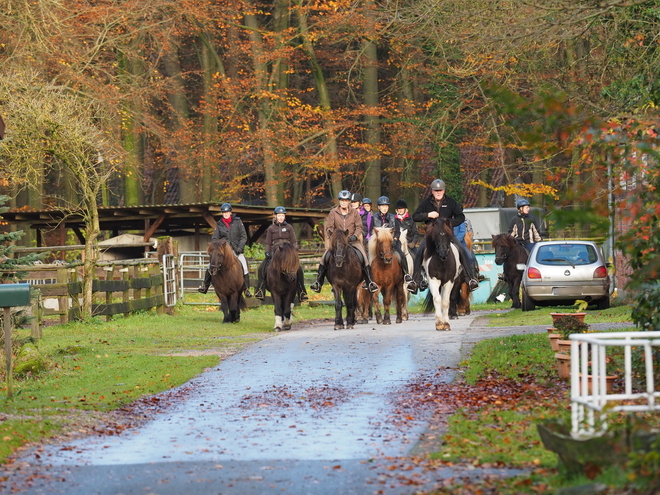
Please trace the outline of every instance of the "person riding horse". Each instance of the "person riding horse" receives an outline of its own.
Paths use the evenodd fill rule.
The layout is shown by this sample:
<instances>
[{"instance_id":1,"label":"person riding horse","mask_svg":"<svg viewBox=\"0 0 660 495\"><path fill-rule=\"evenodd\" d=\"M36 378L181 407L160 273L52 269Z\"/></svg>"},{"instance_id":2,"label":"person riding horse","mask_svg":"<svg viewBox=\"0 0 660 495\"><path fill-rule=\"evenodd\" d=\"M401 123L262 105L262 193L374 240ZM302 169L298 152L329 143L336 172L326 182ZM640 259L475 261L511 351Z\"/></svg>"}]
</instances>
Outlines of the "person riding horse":
<instances>
[{"instance_id":1,"label":"person riding horse","mask_svg":"<svg viewBox=\"0 0 660 495\"><path fill-rule=\"evenodd\" d=\"M274 217L273 222L266 231L266 240L264 246L266 253L265 258L260 265L258 269L258 281L256 291L254 295L257 299L264 300L265 298L264 291L266 287L265 280L265 271L272 258L273 251L280 245L284 243L290 243L297 251L298 247L295 232L292 226L286 222L286 209L282 206L277 206L274 210ZM298 268L297 278L298 294L300 302L308 301L308 297L304 285L304 276L302 267Z\"/></svg>"},{"instance_id":2,"label":"person riding horse","mask_svg":"<svg viewBox=\"0 0 660 495\"><path fill-rule=\"evenodd\" d=\"M512 219L508 231L529 253L535 243L542 241L537 220L534 216L530 214L530 205L529 201L525 199L521 199L517 203L518 214Z\"/></svg>"},{"instance_id":3,"label":"person riding horse","mask_svg":"<svg viewBox=\"0 0 660 495\"><path fill-rule=\"evenodd\" d=\"M393 229L393 242L392 247L396 254L404 274L404 281L406 285L406 289L410 292L415 292L417 287L411 276L406 258L401 250L400 237L400 228L399 224L396 220L395 215L389 212L390 201L387 196L382 196L377 199L378 211L375 215L372 230L373 235L373 228L386 227Z\"/></svg>"},{"instance_id":4,"label":"person riding horse","mask_svg":"<svg viewBox=\"0 0 660 495\"><path fill-rule=\"evenodd\" d=\"M425 198L419 205L413 215L413 220L417 222L423 222L427 225L434 222L438 218L450 218L453 227L460 225L465 221L462 205L453 198L446 195L446 187L445 182L440 179L434 179L430 185L431 195ZM473 291L479 287L479 283L475 272L475 263L473 257L461 243L455 240L453 241L458 248L461 263L467 275L469 288ZM426 285L423 279L421 271L421 263L416 259L415 265L415 279L422 290ZM423 239L416 258L418 258L423 255L425 246L425 240ZM419 263L419 273L417 273L418 265Z\"/></svg>"},{"instance_id":5,"label":"person riding horse","mask_svg":"<svg viewBox=\"0 0 660 495\"><path fill-rule=\"evenodd\" d=\"M362 241L363 234L362 221L357 209L350 208L351 193L346 190L341 190L338 195L339 205L331 210L327 217L324 225L324 229L326 242L326 251L322 257L318 268L317 279L309 288L316 292L320 292L327 271L326 264L329 258L329 240L335 230L339 229L348 230L350 245L356 249L360 255L363 267L363 275L370 292L377 292L378 286L373 282L369 265L367 262L367 256Z\"/></svg>"},{"instance_id":6,"label":"person riding horse","mask_svg":"<svg viewBox=\"0 0 660 495\"><path fill-rule=\"evenodd\" d=\"M250 290L249 271L246 259L243 253L247 240L247 233L241 219L233 214L231 205L225 202L221 207L222 218L218 220L214 232L212 236L212 240L217 240L225 238L240 261L243 268L245 288L245 297L252 297ZM207 269L203 283L198 289L198 292L206 294L211 284L211 272Z\"/></svg>"},{"instance_id":7,"label":"person riding horse","mask_svg":"<svg viewBox=\"0 0 660 495\"><path fill-rule=\"evenodd\" d=\"M395 219L396 223L399 227L400 231L406 231L406 237L405 242L407 243L409 251L415 255L417 251L417 245L420 239L420 235L416 224L411 215L409 214L407 202L400 198L395 204L395 213L396 211Z\"/></svg>"},{"instance_id":8,"label":"person riding horse","mask_svg":"<svg viewBox=\"0 0 660 495\"><path fill-rule=\"evenodd\" d=\"M360 215L362 219L363 230L364 234L364 240L366 244L371 236L371 232L373 225L373 218L374 214L372 211L372 200L369 198L364 198L362 201L362 206L360 211Z\"/></svg>"}]
</instances>

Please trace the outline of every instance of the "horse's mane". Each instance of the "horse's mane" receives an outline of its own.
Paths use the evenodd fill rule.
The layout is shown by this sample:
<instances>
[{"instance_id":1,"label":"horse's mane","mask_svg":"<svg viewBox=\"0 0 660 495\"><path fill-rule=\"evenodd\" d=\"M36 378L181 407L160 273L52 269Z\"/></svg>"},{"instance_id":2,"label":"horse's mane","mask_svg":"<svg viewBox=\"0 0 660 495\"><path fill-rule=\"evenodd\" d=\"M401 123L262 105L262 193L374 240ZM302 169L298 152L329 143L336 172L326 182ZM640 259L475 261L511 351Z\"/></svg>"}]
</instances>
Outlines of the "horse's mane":
<instances>
[{"instance_id":1,"label":"horse's mane","mask_svg":"<svg viewBox=\"0 0 660 495\"><path fill-rule=\"evenodd\" d=\"M274 254L271 262L274 270L281 272L296 272L299 265L299 259L297 251L290 243L286 242L279 245L275 251L279 251L278 255Z\"/></svg>"},{"instance_id":2,"label":"horse's mane","mask_svg":"<svg viewBox=\"0 0 660 495\"><path fill-rule=\"evenodd\" d=\"M211 257L215 251L225 256L227 268L233 266L234 262L239 262L237 257L235 256L230 244L225 238L213 240L208 244L207 252Z\"/></svg>"},{"instance_id":3,"label":"horse's mane","mask_svg":"<svg viewBox=\"0 0 660 495\"><path fill-rule=\"evenodd\" d=\"M333 233L331 234L330 239L330 243L329 247L331 248L335 246L340 241L345 244L348 244L348 236L347 231L339 229L335 229Z\"/></svg>"},{"instance_id":4,"label":"horse's mane","mask_svg":"<svg viewBox=\"0 0 660 495\"><path fill-rule=\"evenodd\" d=\"M499 246L507 247L514 250L518 244L515 238L511 235L507 233L502 234L498 234L493 236L492 241L492 247L495 248Z\"/></svg>"},{"instance_id":5,"label":"horse's mane","mask_svg":"<svg viewBox=\"0 0 660 495\"><path fill-rule=\"evenodd\" d=\"M388 227L379 227L374 229L374 235L371 236L368 242L369 258L374 259L379 256L378 249L378 242L385 243L387 242L392 243L393 239L393 229Z\"/></svg>"},{"instance_id":6,"label":"horse's mane","mask_svg":"<svg viewBox=\"0 0 660 495\"><path fill-rule=\"evenodd\" d=\"M453 229L451 225L451 220L447 218L439 218L427 226L426 233L426 237L431 239L435 239L443 230L449 237L452 241L455 237Z\"/></svg>"}]
</instances>

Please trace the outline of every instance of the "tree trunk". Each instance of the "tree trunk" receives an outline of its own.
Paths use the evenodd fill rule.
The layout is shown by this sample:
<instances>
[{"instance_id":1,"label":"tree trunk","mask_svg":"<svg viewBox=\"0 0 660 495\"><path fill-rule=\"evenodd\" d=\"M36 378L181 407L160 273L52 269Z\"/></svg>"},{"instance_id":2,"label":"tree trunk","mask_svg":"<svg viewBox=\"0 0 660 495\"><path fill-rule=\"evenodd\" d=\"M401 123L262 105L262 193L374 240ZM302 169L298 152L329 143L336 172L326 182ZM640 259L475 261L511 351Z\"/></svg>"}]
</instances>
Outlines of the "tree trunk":
<instances>
[{"instance_id":1,"label":"tree trunk","mask_svg":"<svg viewBox=\"0 0 660 495\"><path fill-rule=\"evenodd\" d=\"M379 121L378 68L377 46L374 41L367 39L362 42L362 46L365 62L363 82L363 95L366 112L364 119L366 130L366 142L370 153L379 155L366 162L365 173L366 195L374 200L381 195L381 160L380 156L381 132ZM369 0L366 4L370 5L374 2Z\"/></svg>"}]
</instances>

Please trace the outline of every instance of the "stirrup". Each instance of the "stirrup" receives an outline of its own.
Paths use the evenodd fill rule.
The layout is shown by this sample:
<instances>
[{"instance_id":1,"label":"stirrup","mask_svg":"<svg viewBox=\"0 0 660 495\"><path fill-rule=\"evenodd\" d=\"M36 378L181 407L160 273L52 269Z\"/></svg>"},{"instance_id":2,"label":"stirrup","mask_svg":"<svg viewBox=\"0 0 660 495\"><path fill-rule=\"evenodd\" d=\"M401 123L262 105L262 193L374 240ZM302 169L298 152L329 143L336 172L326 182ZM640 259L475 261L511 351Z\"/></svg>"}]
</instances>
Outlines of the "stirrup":
<instances>
[{"instance_id":1,"label":"stirrup","mask_svg":"<svg viewBox=\"0 0 660 495\"><path fill-rule=\"evenodd\" d=\"M368 290L372 293L374 293L378 291L379 289L378 285L373 282L370 282L368 285Z\"/></svg>"},{"instance_id":2,"label":"stirrup","mask_svg":"<svg viewBox=\"0 0 660 495\"><path fill-rule=\"evenodd\" d=\"M209 286L203 284L196 290L200 293L205 294L208 292Z\"/></svg>"},{"instance_id":3,"label":"stirrup","mask_svg":"<svg viewBox=\"0 0 660 495\"><path fill-rule=\"evenodd\" d=\"M246 288L245 291L245 297L250 298L252 297L252 295L249 288Z\"/></svg>"},{"instance_id":4,"label":"stirrup","mask_svg":"<svg viewBox=\"0 0 660 495\"><path fill-rule=\"evenodd\" d=\"M408 274L404 274L404 281L407 285L408 284L413 281L412 277Z\"/></svg>"},{"instance_id":5,"label":"stirrup","mask_svg":"<svg viewBox=\"0 0 660 495\"><path fill-rule=\"evenodd\" d=\"M369 288L367 283L368 282L364 281L363 282L361 285L361 289L367 290Z\"/></svg>"},{"instance_id":6,"label":"stirrup","mask_svg":"<svg viewBox=\"0 0 660 495\"><path fill-rule=\"evenodd\" d=\"M416 293L418 289L418 287L416 283L412 280L410 282L406 284L406 290L412 293Z\"/></svg>"},{"instance_id":7,"label":"stirrup","mask_svg":"<svg viewBox=\"0 0 660 495\"><path fill-rule=\"evenodd\" d=\"M422 278L419 284L419 290L423 291L427 289L428 289L428 282L423 278Z\"/></svg>"},{"instance_id":8,"label":"stirrup","mask_svg":"<svg viewBox=\"0 0 660 495\"><path fill-rule=\"evenodd\" d=\"M321 291L321 284L317 281L310 285L310 289L315 292L320 293Z\"/></svg>"},{"instance_id":9,"label":"stirrup","mask_svg":"<svg viewBox=\"0 0 660 495\"><path fill-rule=\"evenodd\" d=\"M307 301L308 301L309 298L306 292L300 292L299 295L299 300L301 303Z\"/></svg>"},{"instance_id":10,"label":"stirrup","mask_svg":"<svg viewBox=\"0 0 660 495\"><path fill-rule=\"evenodd\" d=\"M479 282L475 279L470 279L468 283L468 284L470 291L474 291L478 289L479 287Z\"/></svg>"},{"instance_id":11,"label":"stirrup","mask_svg":"<svg viewBox=\"0 0 660 495\"><path fill-rule=\"evenodd\" d=\"M254 295L254 297L262 301L265 299L264 293L263 292L261 288L258 288Z\"/></svg>"}]
</instances>

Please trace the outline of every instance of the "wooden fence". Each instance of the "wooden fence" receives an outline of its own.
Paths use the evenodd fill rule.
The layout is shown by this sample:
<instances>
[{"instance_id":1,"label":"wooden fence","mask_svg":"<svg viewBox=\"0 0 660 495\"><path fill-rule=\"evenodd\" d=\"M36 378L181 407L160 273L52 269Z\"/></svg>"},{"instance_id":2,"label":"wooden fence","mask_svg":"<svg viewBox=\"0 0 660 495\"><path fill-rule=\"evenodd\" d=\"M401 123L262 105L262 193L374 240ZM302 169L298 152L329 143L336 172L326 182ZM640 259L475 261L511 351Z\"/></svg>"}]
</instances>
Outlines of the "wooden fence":
<instances>
[{"instance_id":1,"label":"wooden fence","mask_svg":"<svg viewBox=\"0 0 660 495\"><path fill-rule=\"evenodd\" d=\"M93 315L104 316L109 320L113 315L120 314L127 315L140 310L154 309L159 313L164 312L163 277L158 259L147 259L143 260L124 260L116 262L103 262L98 264L93 285ZM59 323L66 323L80 318L80 298L82 294L82 264L74 265L37 265L25 267L27 274L24 281L31 284L32 288L38 290L32 306L32 313L35 322L32 330L33 336L40 337L43 318L50 316L59 316Z\"/></svg>"}]
</instances>

